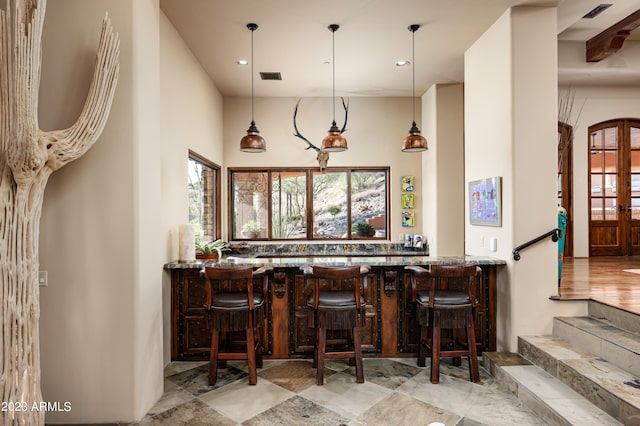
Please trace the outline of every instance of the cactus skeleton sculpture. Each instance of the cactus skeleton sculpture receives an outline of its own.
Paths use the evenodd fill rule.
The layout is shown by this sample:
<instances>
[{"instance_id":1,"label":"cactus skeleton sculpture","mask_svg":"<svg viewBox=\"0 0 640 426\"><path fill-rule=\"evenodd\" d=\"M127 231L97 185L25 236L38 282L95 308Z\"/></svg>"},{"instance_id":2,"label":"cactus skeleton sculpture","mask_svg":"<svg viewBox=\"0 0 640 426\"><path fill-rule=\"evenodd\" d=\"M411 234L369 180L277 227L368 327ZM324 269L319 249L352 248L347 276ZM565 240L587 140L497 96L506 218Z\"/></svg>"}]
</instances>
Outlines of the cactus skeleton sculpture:
<instances>
[{"instance_id":1,"label":"cactus skeleton sculpture","mask_svg":"<svg viewBox=\"0 0 640 426\"><path fill-rule=\"evenodd\" d=\"M40 379L39 318L40 314L38 279L39 261L38 250L40 221L45 187L51 173L85 154L100 136L108 117L117 83L119 71L119 37L113 30L108 17L104 19L96 60L95 70L84 107L77 121L67 129L46 132L38 129L38 99L41 69L41 40L47 0L6 0L6 10L0 10L0 271L2 330L0 334L0 387L1 399L10 409L0 411L0 424L44 425Z\"/></svg>"}]
</instances>

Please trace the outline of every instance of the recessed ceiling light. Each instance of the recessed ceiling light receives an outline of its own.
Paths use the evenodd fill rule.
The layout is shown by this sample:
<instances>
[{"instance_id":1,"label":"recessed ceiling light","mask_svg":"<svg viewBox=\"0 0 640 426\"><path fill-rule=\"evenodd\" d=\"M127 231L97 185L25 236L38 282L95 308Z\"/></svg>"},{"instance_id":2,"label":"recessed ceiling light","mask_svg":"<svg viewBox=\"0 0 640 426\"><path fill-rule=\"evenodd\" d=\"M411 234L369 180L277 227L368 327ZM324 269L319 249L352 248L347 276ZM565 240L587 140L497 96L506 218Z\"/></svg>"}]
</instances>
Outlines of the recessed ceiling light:
<instances>
[{"instance_id":1,"label":"recessed ceiling light","mask_svg":"<svg viewBox=\"0 0 640 426\"><path fill-rule=\"evenodd\" d=\"M412 63L408 60L400 60L395 63L395 65L398 67L404 67L409 65Z\"/></svg>"},{"instance_id":2,"label":"recessed ceiling light","mask_svg":"<svg viewBox=\"0 0 640 426\"><path fill-rule=\"evenodd\" d=\"M244 66L248 65L248 61L246 60L238 60L236 63L239 65Z\"/></svg>"}]
</instances>

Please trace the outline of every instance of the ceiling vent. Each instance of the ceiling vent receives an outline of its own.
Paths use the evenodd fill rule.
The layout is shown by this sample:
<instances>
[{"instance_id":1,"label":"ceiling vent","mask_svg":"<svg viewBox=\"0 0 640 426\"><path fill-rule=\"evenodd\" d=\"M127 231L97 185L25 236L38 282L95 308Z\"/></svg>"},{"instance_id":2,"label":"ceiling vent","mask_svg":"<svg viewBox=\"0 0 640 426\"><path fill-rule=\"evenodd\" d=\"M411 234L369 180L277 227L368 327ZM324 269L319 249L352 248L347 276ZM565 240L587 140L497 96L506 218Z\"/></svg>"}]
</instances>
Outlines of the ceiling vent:
<instances>
[{"instance_id":1,"label":"ceiling vent","mask_svg":"<svg viewBox=\"0 0 640 426\"><path fill-rule=\"evenodd\" d=\"M279 72L260 72L261 79L264 80L282 80L281 73Z\"/></svg>"},{"instance_id":2,"label":"ceiling vent","mask_svg":"<svg viewBox=\"0 0 640 426\"><path fill-rule=\"evenodd\" d=\"M599 15L601 13L612 5L613 4L600 4L593 9L581 18L586 19L592 19Z\"/></svg>"}]
</instances>

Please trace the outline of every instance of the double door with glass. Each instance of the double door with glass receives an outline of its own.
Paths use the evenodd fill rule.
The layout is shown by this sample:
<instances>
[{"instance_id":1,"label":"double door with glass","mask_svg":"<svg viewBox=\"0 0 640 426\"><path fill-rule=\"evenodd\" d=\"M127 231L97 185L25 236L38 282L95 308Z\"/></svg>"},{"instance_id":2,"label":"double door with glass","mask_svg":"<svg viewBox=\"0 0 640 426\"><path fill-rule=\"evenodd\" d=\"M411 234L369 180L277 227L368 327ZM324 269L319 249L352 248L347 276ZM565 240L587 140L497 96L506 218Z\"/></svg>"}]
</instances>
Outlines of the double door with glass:
<instances>
[{"instance_id":1,"label":"double door with glass","mask_svg":"<svg viewBox=\"0 0 640 426\"><path fill-rule=\"evenodd\" d=\"M606 256L635 255L640 254L640 120L615 120L589 127L590 146L589 157L589 179L590 195L589 199L590 215L589 222L590 256Z\"/></svg>"}]
</instances>

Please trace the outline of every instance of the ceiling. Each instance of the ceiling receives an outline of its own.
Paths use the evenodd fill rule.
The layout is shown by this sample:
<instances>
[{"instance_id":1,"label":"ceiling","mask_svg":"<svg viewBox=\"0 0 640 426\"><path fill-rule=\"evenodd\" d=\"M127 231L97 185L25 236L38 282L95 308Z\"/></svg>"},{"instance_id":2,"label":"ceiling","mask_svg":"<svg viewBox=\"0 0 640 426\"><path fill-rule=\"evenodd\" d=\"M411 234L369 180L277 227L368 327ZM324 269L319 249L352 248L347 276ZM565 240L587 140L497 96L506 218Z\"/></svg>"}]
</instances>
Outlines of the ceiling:
<instances>
[{"instance_id":1,"label":"ceiling","mask_svg":"<svg viewBox=\"0 0 640 426\"><path fill-rule=\"evenodd\" d=\"M584 62L576 52L584 52L584 42L638 10L638 0L565 0L561 1L505 0L347 0L160 0L161 8L224 96L251 96L251 64L242 67L235 62L240 59L251 60L251 32L246 28L246 23L255 22L260 26L254 33L254 96L276 96L309 97L332 95L332 36L335 36L335 88L337 96L412 96L412 67L398 67L394 64L401 59L412 60L412 33L406 28L411 24L420 24L420 28L415 34L415 76L416 94L422 94L433 84L462 83L464 75L464 53L510 6L558 6L558 34L560 55L573 50L574 63L566 66L559 59L559 85L640 84L640 67L618 66L598 66ZM603 1L613 5L592 20L580 18ZM282 81L261 81L258 72L281 72ZM632 32L619 54L629 45L640 45L640 29ZM328 24L339 24L341 28L332 35Z\"/></svg>"}]
</instances>

